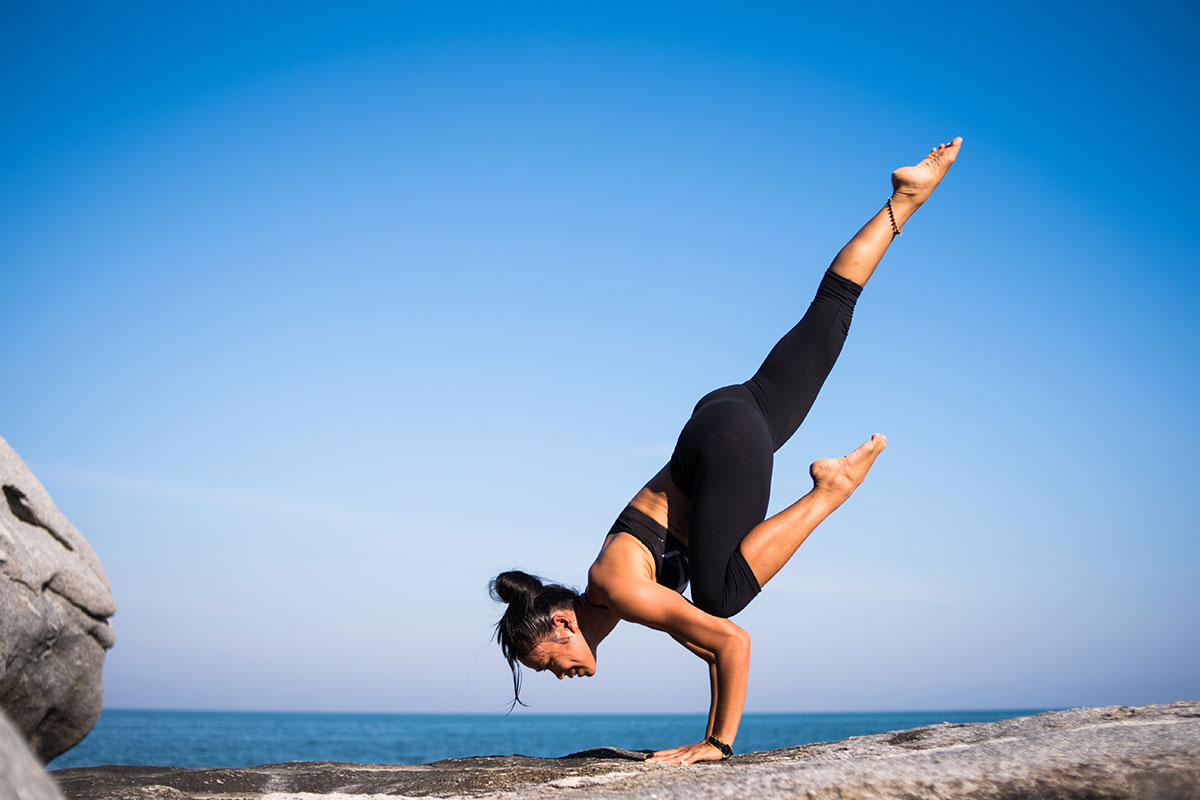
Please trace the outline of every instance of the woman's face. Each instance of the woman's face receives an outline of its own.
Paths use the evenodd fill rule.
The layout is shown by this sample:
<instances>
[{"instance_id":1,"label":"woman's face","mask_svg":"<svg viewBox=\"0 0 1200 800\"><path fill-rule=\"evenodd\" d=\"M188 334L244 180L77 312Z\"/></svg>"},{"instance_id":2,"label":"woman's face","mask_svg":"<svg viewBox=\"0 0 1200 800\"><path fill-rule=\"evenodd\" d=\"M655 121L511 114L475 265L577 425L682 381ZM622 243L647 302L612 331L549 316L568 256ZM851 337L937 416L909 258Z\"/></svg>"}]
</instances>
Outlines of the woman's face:
<instances>
[{"instance_id":1,"label":"woman's face","mask_svg":"<svg viewBox=\"0 0 1200 800\"><path fill-rule=\"evenodd\" d=\"M589 677L596 673L596 661L592 650L579 630L573 613L564 611L553 614L554 628L551 635L541 641L536 647L520 660L522 664L536 671L548 671L560 678Z\"/></svg>"}]
</instances>

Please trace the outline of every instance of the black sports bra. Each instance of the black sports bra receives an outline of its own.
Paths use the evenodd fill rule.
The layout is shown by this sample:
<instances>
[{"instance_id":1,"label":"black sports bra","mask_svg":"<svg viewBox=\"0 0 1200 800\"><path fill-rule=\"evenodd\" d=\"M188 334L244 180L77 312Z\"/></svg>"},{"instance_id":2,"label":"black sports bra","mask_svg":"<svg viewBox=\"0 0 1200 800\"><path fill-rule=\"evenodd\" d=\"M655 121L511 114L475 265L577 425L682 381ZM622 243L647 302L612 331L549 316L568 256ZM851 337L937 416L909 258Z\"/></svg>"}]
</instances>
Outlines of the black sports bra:
<instances>
[{"instance_id":1,"label":"black sports bra","mask_svg":"<svg viewBox=\"0 0 1200 800\"><path fill-rule=\"evenodd\" d=\"M618 517L608 534L627 532L644 544L653 556L655 564L656 582L682 594L689 583L689 564L687 547L664 527L647 515L631 506L627 506Z\"/></svg>"}]
</instances>

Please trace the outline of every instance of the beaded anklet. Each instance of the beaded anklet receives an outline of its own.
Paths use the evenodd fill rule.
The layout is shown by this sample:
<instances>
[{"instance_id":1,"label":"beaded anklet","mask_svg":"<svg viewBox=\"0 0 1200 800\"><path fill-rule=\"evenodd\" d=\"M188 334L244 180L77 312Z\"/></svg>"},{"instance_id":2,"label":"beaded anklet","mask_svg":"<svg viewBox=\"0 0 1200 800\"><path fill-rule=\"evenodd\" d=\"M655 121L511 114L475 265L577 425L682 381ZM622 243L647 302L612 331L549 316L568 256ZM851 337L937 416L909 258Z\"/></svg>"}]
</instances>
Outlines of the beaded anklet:
<instances>
[{"instance_id":1,"label":"beaded anklet","mask_svg":"<svg viewBox=\"0 0 1200 800\"><path fill-rule=\"evenodd\" d=\"M894 236L902 236L901 230L896 224L894 212L892 206L892 201L890 197L887 200L887 207Z\"/></svg>"}]
</instances>

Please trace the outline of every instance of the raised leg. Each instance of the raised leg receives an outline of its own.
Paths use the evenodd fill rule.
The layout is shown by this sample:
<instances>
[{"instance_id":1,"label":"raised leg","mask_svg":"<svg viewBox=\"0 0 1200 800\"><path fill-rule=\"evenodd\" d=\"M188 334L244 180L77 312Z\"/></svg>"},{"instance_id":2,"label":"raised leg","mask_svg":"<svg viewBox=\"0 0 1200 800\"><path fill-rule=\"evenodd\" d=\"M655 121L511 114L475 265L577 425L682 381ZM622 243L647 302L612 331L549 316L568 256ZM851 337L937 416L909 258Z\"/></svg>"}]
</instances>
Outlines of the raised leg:
<instances>
[{"instance_id":1,"label":"raised leg","mask_svg":"<svg viewBox=\"0 0 1200 800\"><path fill-rule=\"evenodd\" d=\"M892 212L897 227L902 228L909 218L928 198L956 159L962 142L962 137L955 137L951 143L940 145L916 165L895 170L892 174L893 193L891 197ZM830 267L831 271L861 286L865 286L895 236L889 211L885 204L838 253Z\"/></svg>"},{"instance_id":2,"label":"raised leg","mask_svg":"<svg viewBox=\"0 0 1200 800\"><path fill-rule=\"evenodd\" d=\"M806 417L840 353L849 330L855 305L863 287L828 271L822 278L815 297L803 317L772 349L752 378L743 384L761 409L771 433L773 450L777 451L786 443Z\"/></svg>"}]
</instances>

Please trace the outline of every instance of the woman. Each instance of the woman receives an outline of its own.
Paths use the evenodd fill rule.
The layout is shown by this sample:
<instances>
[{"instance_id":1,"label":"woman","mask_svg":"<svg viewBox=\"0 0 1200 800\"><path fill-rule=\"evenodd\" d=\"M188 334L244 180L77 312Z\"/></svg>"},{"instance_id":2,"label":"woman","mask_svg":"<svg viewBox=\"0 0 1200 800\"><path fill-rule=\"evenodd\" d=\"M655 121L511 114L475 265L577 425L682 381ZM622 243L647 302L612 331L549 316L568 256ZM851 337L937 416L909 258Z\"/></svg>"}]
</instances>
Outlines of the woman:
<instances>
[{"instance_id":1,"label":"woman","mask_svg":"<svg viewBox=\"0 0 1200 800\"><path fill-rule=\"evenodd\" d=\"M936 187L954 161L962 143L961 137L933 149L919 164L892 172L893 195L839 253L822 279L816 297L800 322L776 345L750 381L716 390L701 398L680 435L669 463L634 496L613 526L589 572L584 594L517 571L502 573L491 584L493 596L510 604L497 626L497 639L511 668L519 703L519 664L569 678L596 674L596 648L622 619L666 632L710 665L711 705L704 741L654 753L650 761L685 763L729 757L741 717L749 672L749 634L730 621L787 562L811 532L855 491L887 443L879 433L845 457L815 461L810 467L814 489L777 515L766 518L773 456L803 421L841 349L857 298L895 236ZM681 596L690 578L692 603Z\"/></svg>"}]
</instances>

